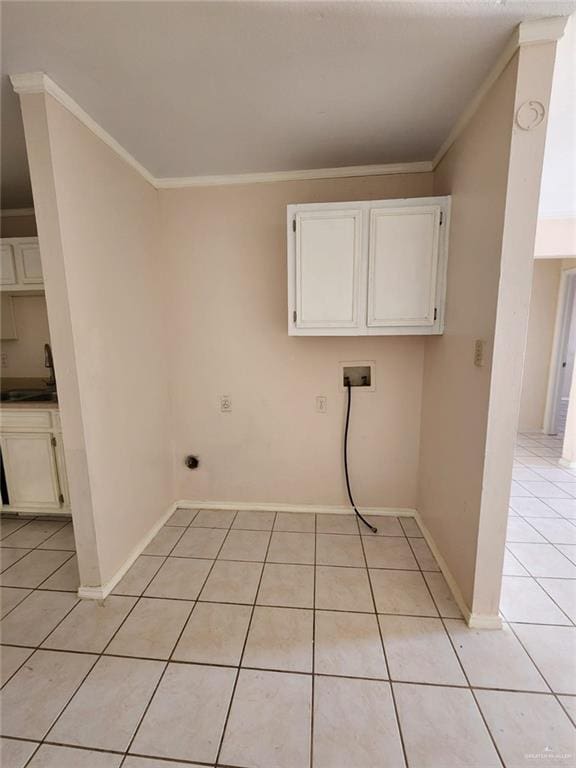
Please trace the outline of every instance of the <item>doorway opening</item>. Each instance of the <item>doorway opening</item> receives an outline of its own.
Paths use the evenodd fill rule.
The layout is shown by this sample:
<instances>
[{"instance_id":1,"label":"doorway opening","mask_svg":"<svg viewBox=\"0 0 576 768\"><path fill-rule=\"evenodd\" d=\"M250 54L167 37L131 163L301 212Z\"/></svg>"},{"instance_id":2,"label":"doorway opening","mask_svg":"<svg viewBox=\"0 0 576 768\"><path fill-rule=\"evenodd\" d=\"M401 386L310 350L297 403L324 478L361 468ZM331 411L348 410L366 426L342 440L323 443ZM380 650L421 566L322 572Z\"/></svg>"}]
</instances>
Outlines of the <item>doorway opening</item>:
<instances>
[{"instance_id":1,"label":"doorway opening","mask_svg":"<svg viewBox=\"0 0 576 768\"><path fill-rule=\"evenodd\" d=\"M560 283L554 337L550 362L548 388L543 428L544 434L561 436L564 434L576 353L576 268L562 270Z\"/></svg>"}]
</instances>

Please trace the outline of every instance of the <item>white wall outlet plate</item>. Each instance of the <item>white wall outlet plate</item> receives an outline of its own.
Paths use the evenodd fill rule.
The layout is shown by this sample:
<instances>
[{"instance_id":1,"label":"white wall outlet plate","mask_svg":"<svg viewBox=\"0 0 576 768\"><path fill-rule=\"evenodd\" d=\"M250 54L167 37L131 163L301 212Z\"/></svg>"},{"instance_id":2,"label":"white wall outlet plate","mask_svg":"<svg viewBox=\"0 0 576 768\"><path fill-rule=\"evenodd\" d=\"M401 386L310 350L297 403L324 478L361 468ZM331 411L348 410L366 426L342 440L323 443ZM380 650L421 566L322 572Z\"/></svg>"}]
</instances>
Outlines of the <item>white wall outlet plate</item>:
<instances>
[{"instance_id":1,"label":"white wall outlet plate","mask_svg":"<svg viewBox=\"0 0 576 768\"><path fill-rule=\"evenodd\" d=\"M220 398L220 411L224 413L231 412L232 408L232 403L230 397L226 395L222 395Z\"/></svg>"},{"instance_id":2,"label":"white wall outlet plate","mask_svg":"<svg viewBox=\"0 0 576 768\"><path fill-rule=\"evenodd\" d=\"M316 411L319 413L327 413L327 396L320 395L316 397Z\"/></svg>"}]
</instances>

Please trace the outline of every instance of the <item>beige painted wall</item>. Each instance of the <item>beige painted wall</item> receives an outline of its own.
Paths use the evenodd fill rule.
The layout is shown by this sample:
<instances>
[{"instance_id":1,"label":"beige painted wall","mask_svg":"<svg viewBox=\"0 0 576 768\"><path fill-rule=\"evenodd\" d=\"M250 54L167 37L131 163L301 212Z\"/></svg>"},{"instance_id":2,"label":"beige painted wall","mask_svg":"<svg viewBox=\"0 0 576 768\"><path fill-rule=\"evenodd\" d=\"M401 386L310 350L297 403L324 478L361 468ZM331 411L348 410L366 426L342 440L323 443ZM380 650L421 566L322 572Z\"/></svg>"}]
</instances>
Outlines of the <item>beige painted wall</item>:
<instances>
[{"instance_id":1,"label":"beige painted wall","mask_svg":"<svg viewBox=\"0 0 576 768\"><path fill-rule=\"evenodd\" d=\"M452 194L452 206L447 284L445 335L427 340L425 355L419 501L418 508L466 601L471 607L481 497L492 350L496 313L511 129L517 70L516 58L499 78L463 133L435 171L435 191L439 194ZM486 341L486 364L480 368L473 366L475 338Z\"/></svg>"},{"instance_id":2,"label":"beige painted wall","mask_svg":"<svg viewBox=\"0 0 576 768\"><path fill-rule=\"evenodd\" d=\"M0 237L35 237L37 233L36 221L34 215L20 215L18 216L0 216Z\"/></svg>"},{"instance_id":3,"label":"beige painted wall","mask_svg":"<svg viewBox=\"0 0 576 768\"><path fill-rule=\"evenodd\" d=\"M44 366L44 344L50 342L46 301L44 296L14 296L12 299L18 339L14 340L8 340L2 341L2 350L7 354L8 364L1 369L2 376L8 378L45 378L49 377L49 372ZM0 297L3 302L5 297Z\"/></svg>"},{"instance_id":4,"label":"beige painted wall","mask_svg":"<svg viewBox=\"0 0 576 768\"><path fill-rule=\"evenodd\" d=\"M419 510L469 609L480 617L497 618L514 435L518 416L523 351L527 322L537 207L545 128L527 132L512 127L516 107L530 97L548 103L555 45L530 45L519 51L492 87L466 128L435 171L435 194L452 194L452 211L445 334L426 341L420 464ZM475 339L486 341L485 367L473 366Z\"/></svg>"},{"instance_id":5,"label":"beige painted wall","mask_svg":"<svg viewBox=\"0 0 576 768\"><path fill-rule=\"evenodd\" d=\"M36 211L51 338L58 381L61 420L63 426L67 473L72 505L72 513L81 584L97 585L103 582L93 503L80 395L66 274L48 123L46 96L41 95L27 95L20 98L33 191L36 201Z\"/></svg>"},{"instance_id":6,"label":"beige painted wall","mask_svg":"<svg viewBox=\"0 0 576 768\"><path fill-rule=\"evenodd\" d=\"M171 278L169 311L176 499L332 505L347 505L342 462L342 441L345 395L338 391L339 361L368 359L376 362L377 391L354 394L350 447L352 483L358 505L380 507L415 507L416 500L424 339L420 337L318 338L289 337L287 333L286 207L289 203L359 200L432 194L432 174L419 174L162 191L160 196L165 240L162 250ZM185 454L199 454L201 467L193 473L182 464ZM328 396L328 413L315 413L315 396ZM219 395L232 397L232 413L220 413Z\"/></svg>"},{"instance_id":7,"label":"beige painted wall","mask_svg":"<svg viewBox=\"0 0 576 768\"><path fill-rule=\"evenodd\" d=\"M558 301L562 260L558 259L536 259L534 264L529 321L523 377L519 422L519 431L538 431L543 429L552 348Z\"/></svg>"},{"instance_id":8,"label":"beige painted wall","mask_svg":"<svg viewBox=\"0 0 576 768\"><path fill-rule=\"evenodd\" d=\"M100 570L98 584L107 582L168 509L173 497L171 485L169 403L165 357L167 334L162 276L165 269L158 238L158 199L156 190L50 96L34 95L22 97L23 110L46 282L46 288L64 421L64 440L68 460L68 435L83 435ZM80 410L66 407L75 402L62 372L73 353ZM60 233L51 230L53 215L47 223L39 208L52 202ZM45 103L46 134L42 135L37 127ZM65 318L58 299L65 299L70 314ZM52 174L53 200L46 178ZM73 509L78 500L72 488Z\"/></svg>"},{"instance_id":9,"label":"beige painted wall","mask_svg":"<svg viewBox=\"0 0 576 768\"><path fill-rule=\"evenodd\" d=\"M545 119L532 130L523 130L514 122L511 140L497 310L492 367L485 458L472 609L475 615L497 616L499 608L514 447L518 425L525 346L527 334L537 220L547 125ZM515 115L523 105L532 100L540 102L548 115L556 49L556 42L523 46L518 53L518 74L513 111Z\"/></svg>"}]
</instances>

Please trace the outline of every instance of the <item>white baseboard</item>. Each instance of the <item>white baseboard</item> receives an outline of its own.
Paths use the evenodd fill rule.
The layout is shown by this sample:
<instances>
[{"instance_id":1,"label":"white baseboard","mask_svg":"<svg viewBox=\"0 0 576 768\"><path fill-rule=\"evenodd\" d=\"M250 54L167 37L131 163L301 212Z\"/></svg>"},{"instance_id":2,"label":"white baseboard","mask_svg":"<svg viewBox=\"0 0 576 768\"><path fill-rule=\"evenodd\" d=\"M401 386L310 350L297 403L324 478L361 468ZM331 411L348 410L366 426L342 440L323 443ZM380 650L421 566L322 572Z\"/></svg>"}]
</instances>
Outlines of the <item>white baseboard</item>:
<instances>
[{"instance_id":1,"label":"white baseboard","mask_svg":"<svg viewBox=\"0 0 576 768\"><path fill-rule=\"evenodd\" d=\"M468 626L473 629L487 629L498 630L502 629L502 621L500 616L471 613L468 618L467 621Z\"/></svg>"},{"instance_id":2,"label":"white baseboard","mask_svg":"<svg viewBox=\"0 0 576 768\"><path fill-rule=\"evenodd\" d=\"M567 469L576 469L576 461L570 461L563 458L559 458L558 460L558 464L563 467Z\"/></svg>"},{"instance_id":3,"label":"white baseboard","mask_svg":"<svg viewBox=\"0 0 576 768\"><path fill-rule=\"evenodd\" d=\"M173 503L163 515L152 527L133 549L122 565L115 573L105 584L96 586L80 586L78 590L78 596L84 599L101 600L105 599L119 582L170 517L174 512L178 505Z\"/></svg>"},{"instance_id":4,"label":"white baseboard","mask_svg":"<svg viewBox=\"0 0 576 768\"><path fill-rule=\"evenodd\" d=\"M468 606L455 580L439 550L430 532L422 520L420 513L416 512L415 518L432 553L438 564L446 582L468 626L472 628L485 629L502 629L502 622L499 615L494 615L474 614Z\"/></svg>"},{"instance_id":5,"label":"white baseboard","mask_svg":"<svg viewBox=\"0 0 576 768\"><path fill-rule=\"evenodd\" d=\"M235 502L188 500L181 500L175 503L175 508L194 509L216 509L240 511L269 511L303 513L330 514L352 514L351 506L330 505L288 504L263 502ZM417 516L416 510L411 508L369 507L357 507L362 514L380 516L397 516L413 518Z\"/></svg>"}]
</instances>

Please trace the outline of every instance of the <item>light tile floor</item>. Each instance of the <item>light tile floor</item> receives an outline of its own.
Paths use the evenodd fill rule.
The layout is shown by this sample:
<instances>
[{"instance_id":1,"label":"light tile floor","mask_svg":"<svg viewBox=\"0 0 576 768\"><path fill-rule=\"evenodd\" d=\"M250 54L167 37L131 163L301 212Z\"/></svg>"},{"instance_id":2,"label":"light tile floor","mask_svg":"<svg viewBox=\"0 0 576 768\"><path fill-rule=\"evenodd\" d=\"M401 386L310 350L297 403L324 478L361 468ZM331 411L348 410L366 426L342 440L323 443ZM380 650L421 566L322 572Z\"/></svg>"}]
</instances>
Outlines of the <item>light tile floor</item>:
<instances>
[{"instance_id":1,"label":"light tile floor","mask_svg":"<svg viewBox=\"0 0 576 768\"><path fill-rule=\"evenodd\" d=\"M504 631L476 631L468 629L414 520L376 517L377 536L359 527L352 516L178 510L103 604L77 600L78 578L71 525L65 521L0 519L2 616L1 677L1 765L6 768L174 768L189 766L230 766L241 768L514 768L532 765L575 766L576 670L576 474L558 468L559 440L520 434L515 464L502 604Z\"/></svg>"}]
</instances>

